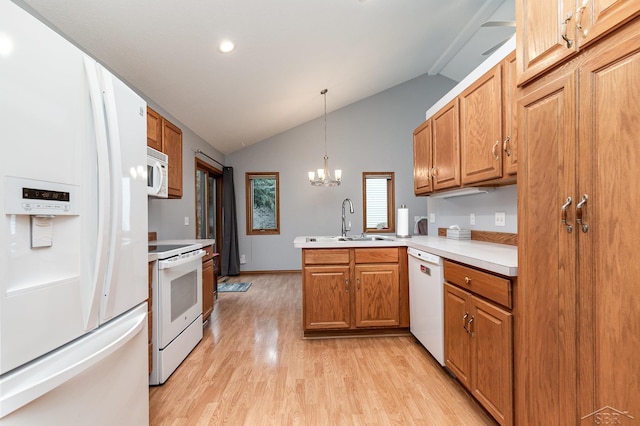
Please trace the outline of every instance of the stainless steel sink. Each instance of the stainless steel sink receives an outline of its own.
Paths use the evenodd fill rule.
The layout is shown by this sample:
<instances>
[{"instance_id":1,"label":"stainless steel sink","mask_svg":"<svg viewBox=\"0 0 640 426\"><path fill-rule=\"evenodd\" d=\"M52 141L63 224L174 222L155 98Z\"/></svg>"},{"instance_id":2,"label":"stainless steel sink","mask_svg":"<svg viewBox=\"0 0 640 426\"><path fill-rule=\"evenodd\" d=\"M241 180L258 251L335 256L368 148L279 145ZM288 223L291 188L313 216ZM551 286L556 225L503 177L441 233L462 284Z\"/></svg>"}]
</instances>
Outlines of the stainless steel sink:
<instances>
[{"instance_id":1,"label":"stainless steel sink","mask_svg":"<svg viewBox=\"0 0 640 426\"><path fill-rule=\"evenodd\" d=\"M394 239L390 237L375 235L368 235L366 236L349 236L345 237L337 236L324 236L306 237L306 242L330 243L333 242L347 242L370 241L394 241Z\"/></svg>"},{"instance_id":2,"label":"stainless steel sink","mask_svg":"<svg viewBox=\"0 0 640 426\"><path fill-rule=\"evenodd\" d=\"M340 236L339 241L393 241L393 239L389 238L389 237L377 236L354 236L352 237L348 236L346 237L341 237Z\"/></svg>"}]
</instances>

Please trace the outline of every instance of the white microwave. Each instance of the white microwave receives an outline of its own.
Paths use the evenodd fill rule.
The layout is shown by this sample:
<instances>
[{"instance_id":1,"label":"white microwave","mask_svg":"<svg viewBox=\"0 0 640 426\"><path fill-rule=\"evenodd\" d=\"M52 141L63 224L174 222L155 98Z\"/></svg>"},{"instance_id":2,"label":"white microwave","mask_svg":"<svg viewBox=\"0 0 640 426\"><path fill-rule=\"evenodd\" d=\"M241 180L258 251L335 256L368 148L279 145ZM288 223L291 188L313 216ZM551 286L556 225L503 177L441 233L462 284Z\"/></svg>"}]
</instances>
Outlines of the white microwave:
<instances>
[{"instance_id":1,"label":"white microwave","mask_svg":"<svg viewBox=\"0 0 640 426\"><path fill-rule=\"evenodd\" d=\"M147 191L149 196L161 198L168 198L168 157L167 155L147 146Z\"/></svg>"}]
</instances>

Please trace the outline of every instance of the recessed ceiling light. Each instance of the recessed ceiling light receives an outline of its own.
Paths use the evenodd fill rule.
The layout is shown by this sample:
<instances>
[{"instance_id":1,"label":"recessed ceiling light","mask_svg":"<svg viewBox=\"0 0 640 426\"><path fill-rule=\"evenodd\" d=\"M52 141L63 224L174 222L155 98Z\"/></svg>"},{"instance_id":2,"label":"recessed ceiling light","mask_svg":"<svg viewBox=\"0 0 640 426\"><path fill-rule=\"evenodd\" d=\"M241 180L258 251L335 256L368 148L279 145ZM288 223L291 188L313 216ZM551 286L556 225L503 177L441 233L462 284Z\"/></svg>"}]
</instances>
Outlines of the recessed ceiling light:
<instances>
[{"instance_id":1,"label":"recessed ceiling light","mask_svg":"<svg viewBox=\"0 0 640 426\"><path fill-rule=\"evenodd\" d=\"M225 40L221 41L218 47L219 51L223 53L228 53L234 50L235 46L233 42L229 40Z\"/></svg>"}]
</instances>

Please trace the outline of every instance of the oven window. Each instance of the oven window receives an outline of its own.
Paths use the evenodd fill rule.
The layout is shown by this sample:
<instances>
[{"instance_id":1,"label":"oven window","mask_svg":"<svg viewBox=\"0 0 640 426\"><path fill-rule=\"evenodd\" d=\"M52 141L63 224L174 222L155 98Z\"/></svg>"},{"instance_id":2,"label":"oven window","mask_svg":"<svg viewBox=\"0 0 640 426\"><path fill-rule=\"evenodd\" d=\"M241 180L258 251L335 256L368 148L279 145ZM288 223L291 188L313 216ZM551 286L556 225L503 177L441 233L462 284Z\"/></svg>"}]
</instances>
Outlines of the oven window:
<instances>
[{"instance_id":1,"label":"oven window","mask_svg":"<svg viewBox=\"0 0 640 426\"><path fill-rule=\"evenodd\" d=\"M197 269L186 274L176 278L171 281L171 322L173 322L184 313L197 303L197 286L198 282L197 277Z\"/></svg>"}]
</instances>

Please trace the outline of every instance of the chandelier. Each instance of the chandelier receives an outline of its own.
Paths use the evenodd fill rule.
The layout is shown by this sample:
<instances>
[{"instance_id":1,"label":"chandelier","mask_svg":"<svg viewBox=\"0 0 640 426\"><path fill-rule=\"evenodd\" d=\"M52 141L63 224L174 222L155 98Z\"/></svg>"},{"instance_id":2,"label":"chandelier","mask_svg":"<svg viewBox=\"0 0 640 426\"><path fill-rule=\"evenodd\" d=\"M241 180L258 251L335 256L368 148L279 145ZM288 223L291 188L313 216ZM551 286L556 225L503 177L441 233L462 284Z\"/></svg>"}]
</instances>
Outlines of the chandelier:
<instances>
[{"instance_id":1,"label":"chandelier","mask_svg":"<svg viewBox=\"0 0 640 426\"><path fill-rule=\"evenodd\" d=\"M320 93L324 96L324 142L325 146L324 161L324 167L317 170L317 175L313 172L309 172L308 175L310 183L314 186L336 186L340 185L341 179L341 170L335 170L335 179L331 176L328 165L327 144L326 117L327 119L326 106L326 97L327 89L323 89Z\"/></svg>"}]
</instances>

